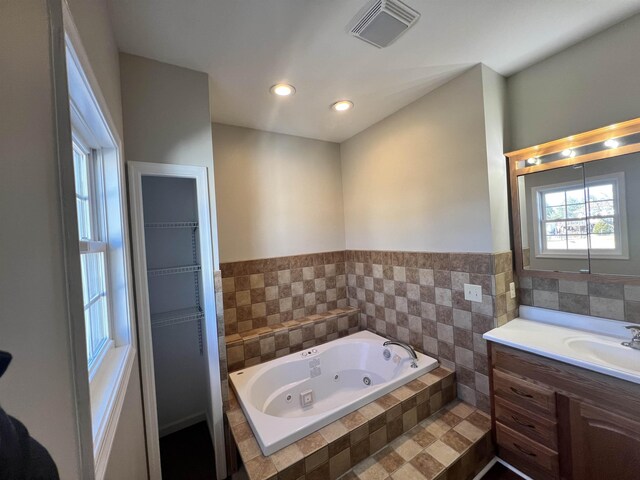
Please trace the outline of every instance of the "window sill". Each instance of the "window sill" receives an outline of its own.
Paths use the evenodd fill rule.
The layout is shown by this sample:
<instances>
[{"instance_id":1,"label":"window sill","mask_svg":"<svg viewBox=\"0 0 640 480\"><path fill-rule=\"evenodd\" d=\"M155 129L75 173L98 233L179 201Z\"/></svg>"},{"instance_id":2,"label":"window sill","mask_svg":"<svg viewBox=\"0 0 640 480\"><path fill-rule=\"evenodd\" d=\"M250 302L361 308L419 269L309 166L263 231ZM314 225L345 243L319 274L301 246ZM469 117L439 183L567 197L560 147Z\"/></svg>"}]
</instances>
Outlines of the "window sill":
<instances>
[{"instance_id":1,"label":"window sill","mask_svg":"<svg viewBox=\"0 0 640 480\"><path fill-rule=\"evenodd\" d=\"M99 368L90 383L91 410L94 460L95 468L95 480L101 480L104 476L109 456L113 442L135 356L135 350L129 345L111 348L106 354Z\"/></svg>"}]
</instances>

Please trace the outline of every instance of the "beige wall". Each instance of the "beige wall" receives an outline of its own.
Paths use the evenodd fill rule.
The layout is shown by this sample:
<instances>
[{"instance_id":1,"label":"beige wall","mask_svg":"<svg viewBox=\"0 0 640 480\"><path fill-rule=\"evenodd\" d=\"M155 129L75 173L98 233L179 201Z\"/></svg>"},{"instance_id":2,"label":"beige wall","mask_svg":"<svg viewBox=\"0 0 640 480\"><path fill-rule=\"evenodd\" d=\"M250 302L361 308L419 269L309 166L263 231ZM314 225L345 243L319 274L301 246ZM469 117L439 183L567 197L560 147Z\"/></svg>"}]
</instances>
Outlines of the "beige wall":
<instances>
[{"instance_id":1,"label":"beige wall","mask_svg":"<svg viewBox=\"0 0 640 480\"><path fill-rule=\"evenodd\" d=\"M114 441L105 474L105 480L143 480L147 478L147 462L145 444L144 421L142 413L142 398L140 386L140 377L137 362L132 371Z\"/></svg>"},{"instance_id":2,"label":"beige wall","mask_svg":"<svg viewBox=\"0 0 640 480\"><path fill-rule=\"evenodd\" d=\"M493 243L485 131L482 66L479 65L341 144L346 240L347 249L367 249L423 251L493 252Z\"/></svg>"},{"instance_id":3,"label":"beige wall","mask_svg":"<svg viewBox=\"0 0 640 480\"><path fill-rule=\"evenodd\" d=\"M203 166L208 168L214 267L218 268L217 232L212 143L209 107L209 90L207 74L187 69L137 56L121 53L120 60L123 116L124 116L125 146L126 160L130 161Z\"/></svg>"},{"instance_id":4,"label":"beige wall","mask_svg":"<svg viewBox=\"0 0 640 480\"><path fill-rule=\"evenodd\" d=\"M109 113L119 136L123 139L122 107L120 81L119 55L112 30L105 0L67 0L70 10L101 92L107 104ZM144 433L144 422L139 375L139 356L136 354L111 452L107 466L107 478L117 478L123 480L135 480L147 477L146 448Z\"/></svg>"},{"instance_id":5,"label":"beige wall","mask_svg":"<svg viewBox=\"0 0 640 480\"><path fill-rule=\"evenodd\" d=\"M80 450L80 436L91 435L88 403L78 406L75 395L78 390L73 377L74 370L70 339L70 315L82 315L82 302L77 296L68 302L65 252L59 165L71 166L71 157L59 161L58 142L70 152L70 135L66 110L67 126L58 122L65 114L64 100L60 105L60 112L53 111L55 93L52 83L52 52L59 62L64 54L60 43L52 44L49 20L59 29L62 23L60 3L37 0L0 2L0 64L2 68L0 87L0 216L2 223L0 234L0 349L13 353L14 361L0 381L0 403L6 411L24 423L32 435L49 450L63 479L81 479L84 473L92 471L91 458L85 449L84 466ZM82 390L80 398L87 400L88 379L77 379ZM77 282L80 272L78 256L75 273ZM58 30L54 37L59 43L62 38Z\"/></svg>"},{"instance_id":6,"label":"beige wall","mask_svg":"<svg viewBox=\"0 0 640 480\"><path fill-rule=\"evenodd\" d=\"M213 131L221 262L225 262L326 251L343 250L345 246L344 236L343 207L339 145L332 143L214 123Z\"/></svg>"},{"instance_id":7,"label":"beige wall","mask_svg":"<svg viewBox=\"0 0 640 480\"><path fill-rule=\"evenodd\" d=\"M484 125L486 138L487 158L487 173L491 212L491 220L493 252L503 252L511 250L509 214L508 174L507 161L504 155L508 141L507 95L505 78L486 66L482 64L483 97L484 101Z\"/></svg>"},{"instance_id":8,"label":"beige wall","mask_svg":"<svg viewBox=\"0 0 640 480\"><path fill-rule=\"evenodd\" d=\"M528 68L508 79L508 84L512 137L512 149L522 148L640 116L640 96L637 91L640 71L640 13L611 28Z\"/></svg>"}]
</instances>

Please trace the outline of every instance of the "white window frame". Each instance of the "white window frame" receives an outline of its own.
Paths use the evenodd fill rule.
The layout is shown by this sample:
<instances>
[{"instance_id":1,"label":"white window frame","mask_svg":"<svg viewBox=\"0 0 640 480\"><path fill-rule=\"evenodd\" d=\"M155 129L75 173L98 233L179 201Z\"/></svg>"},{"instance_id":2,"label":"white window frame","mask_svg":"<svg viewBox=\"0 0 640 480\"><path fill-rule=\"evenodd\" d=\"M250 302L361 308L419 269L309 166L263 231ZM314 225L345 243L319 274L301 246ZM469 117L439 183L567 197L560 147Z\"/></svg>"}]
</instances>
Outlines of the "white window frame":
<instances>
[{"instance_id":1,"label":"white window frame","mask_svg":"<svg viewBox=\"0 0 640 480\"><path fill-rule=\"evenodd\" d=\"M536 258L613 259L618 259L622 260L629 259L626 206L625 180L624 171L604 175L589 177L584 181L571 181L537 187L533 187L531 192L532 198L533 223L535 250ZM614 227L616 242L616 249L594 249L590 247L591 241L591 235L587 228L587 243L589 247L588 251L584 249L568 250L544 249L545 242L544 240L545 232L542 226L544 219L541 199L544 194L553 191L568 190L572 188L585 188L585 200L587 196L587 188L591 186L603 185L604 184L613 184L614 206L616 214L614 216ZM588 199L585 203L587 221L591 218Z\"/></svg>"},{"instance_id":2,"label":"white window frame","mask_svg":"<svg viewBox=\"0 0 640 480\"><path fill-rule=\"evenodd\" d=\"M87 365L86 344L74 343L75 350L83 348L86 354L79 352L76 356L76 368L86 372L89 383L91 426L93 445L94 477L99 480L104 477L136 354L135 316L128 222L122 141L93 71L67 4L62 1L64 22L68 88L69 86L70 111L74 140L95 149L96 161L101 162L103 173L102 178L105 202L102 214L106 246L99 246L91 242L80 242L83 249L101 248L106 251L107 282L111 340L91 366ZM77 408L87 408L86 404L79 404Z\"/></svg>"},{"instance_id":3,"label":"white window frame","mask_svg":"<svg viewBox=\"0 0 640 480\"><path fill-rule=\"evenodd\" d=\"M104 164L102 156L102 149L95 144L96 140L91 141L84 137L77 131L78 123L82 118L76 107L71 100L71 108L74 112L72 123L72 141L88 158L88 172L89 204L91 212L91 220L92 238L87 240L79 239L80 255L101 252L105 255L104 277L107 312L107 339L93 358L88 361L89 375L89 381L93 380L103 361L109 352L115 345L113 338L113 314L112 299L110 293L110 278L108 232L108 225L106 219L107 206L105 201ZM84 305L85 313L88 306Z\"/></svg>"}]
</instances>

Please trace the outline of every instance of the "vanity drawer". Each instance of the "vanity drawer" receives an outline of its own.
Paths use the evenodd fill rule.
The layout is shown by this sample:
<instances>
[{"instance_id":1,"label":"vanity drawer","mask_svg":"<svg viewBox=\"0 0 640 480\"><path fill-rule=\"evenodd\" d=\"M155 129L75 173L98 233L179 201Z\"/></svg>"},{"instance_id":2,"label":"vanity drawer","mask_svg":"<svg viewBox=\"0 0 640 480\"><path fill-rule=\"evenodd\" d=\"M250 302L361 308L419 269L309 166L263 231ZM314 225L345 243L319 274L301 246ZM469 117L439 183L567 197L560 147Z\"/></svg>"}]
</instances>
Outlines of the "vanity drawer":
<instances>
[{"instance_id":1,"label":"vanity drawer","mask_svg":"<svg viewBox=\"0 0 640 480\"><path fill-rule=\"evenodd\" d=\"M494 394L526 409L530 408L535 411L555 418L556 406L554 391L536 384L494 369L493 374L493 382Z\"/></svg>"},{"instance_id":2,"label":"vanity drawer","mask_svg":"<svg viewBox=\"0 0 640 480\"><path fill-rule=\"evenodd\" d=\"M531 474L535 478L559 478L559 464L558 453L537 443L523 435L513 430L499 422L496 422L496 433L497 443L500 450L500 456L506 460L511 462L516 468L520 468L523 472Z\"/></svg>"},{"instance_id":3,"label":"vanity drawer","mask_svg":"<svg viewBox=\"0 0 640 480\"><path fill-rule=\"evenodd\" d=\"M495 417L497 421L550 449L557 450L558 445L557 434L557 423L542 416L537 415L502 398L494 396L495 408Z\"/></svg>"}]
</instances>

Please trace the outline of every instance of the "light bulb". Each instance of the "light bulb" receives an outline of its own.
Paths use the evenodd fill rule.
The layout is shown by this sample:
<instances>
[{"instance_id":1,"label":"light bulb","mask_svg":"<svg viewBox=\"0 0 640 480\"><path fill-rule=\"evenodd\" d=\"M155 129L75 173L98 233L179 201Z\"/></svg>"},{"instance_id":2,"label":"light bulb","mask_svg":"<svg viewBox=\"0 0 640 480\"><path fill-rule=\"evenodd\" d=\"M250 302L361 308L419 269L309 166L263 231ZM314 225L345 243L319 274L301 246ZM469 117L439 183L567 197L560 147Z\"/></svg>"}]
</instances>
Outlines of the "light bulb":
<instances>
[{"instance_id":1,"label":"light bulb","mask_svg":"<svg viewBox=\"0 0 640 480\"><path fill-rule=\"evenodd\" d=\"M270 90L271 93L280 96L289 96L294 94L296 90L294 89L296 88L291 85L287 84L276 84L271 87Z\"/></svg>"},{"instance_id":2,"label":"light bulb","mask_svg":"<svg viewBox=\"0 0 640 480\"><path fill-rule=\"evenodd\" d=\"M354 105L351 101L347 100L344 100L336 102L330 106L335 111L341 112L344 111L350 110Z\"/></svg>"}]
</instances>

